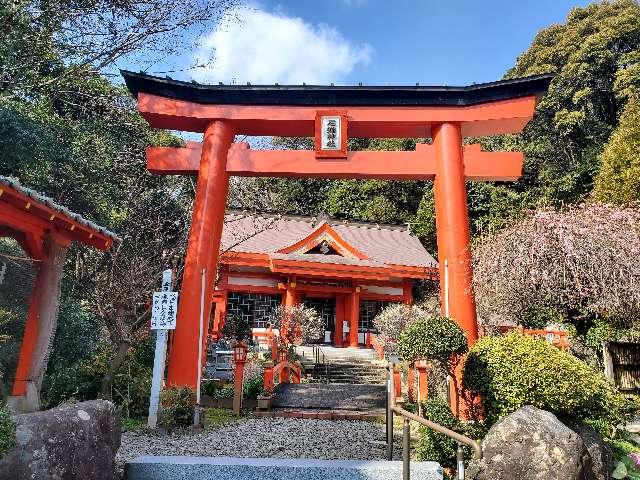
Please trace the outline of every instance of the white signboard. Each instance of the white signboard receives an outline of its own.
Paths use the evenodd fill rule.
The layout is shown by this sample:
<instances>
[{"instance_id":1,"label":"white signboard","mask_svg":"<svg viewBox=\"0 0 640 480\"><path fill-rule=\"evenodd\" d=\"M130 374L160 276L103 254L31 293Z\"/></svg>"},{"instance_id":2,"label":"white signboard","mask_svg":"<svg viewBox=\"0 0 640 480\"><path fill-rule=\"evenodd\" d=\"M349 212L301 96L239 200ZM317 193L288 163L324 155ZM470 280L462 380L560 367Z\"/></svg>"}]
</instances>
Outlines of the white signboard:
<instances>
[{"instance_id":1,"label":"white signboard","mask_svg":"<svg viewBox=\"0 0 640 480\"><path fill-rule=\"evenodd\" d=\"M341 150L341 116L323 116L321 122L321 150Z\"/></svg>"},{"instance_id":2,"label":"white signboard","mask_svg":"<svg viewBox=\"0 0 640 480\"><path fill-rule=\"evenodd\" d=\"M163 292L153 292L152 314L151 323L151 329L176 329L176 321L178 301L178 292L161 291Z\"/></svg>"}]
</instances>

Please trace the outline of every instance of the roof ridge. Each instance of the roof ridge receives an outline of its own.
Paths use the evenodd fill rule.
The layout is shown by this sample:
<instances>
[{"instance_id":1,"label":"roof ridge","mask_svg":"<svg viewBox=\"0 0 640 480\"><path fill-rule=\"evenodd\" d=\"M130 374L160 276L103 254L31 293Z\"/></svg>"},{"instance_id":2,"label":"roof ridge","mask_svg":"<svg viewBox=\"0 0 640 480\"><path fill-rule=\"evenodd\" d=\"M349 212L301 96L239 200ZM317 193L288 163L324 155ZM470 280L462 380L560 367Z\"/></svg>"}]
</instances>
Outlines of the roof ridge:
<instances>
[{"instance_id":1,"label":"roof ridge","mask_svg":"<svg viewBox=\"0 0 640 480\"><path fill-rule=\"evenodd\" d=\"M296 221L302 221L308 223L314 223L314 229L323 223L327 223L331 226L344 225L363 228L372 228L393 230L408 231L407 223L384 223L373 221L346 219L328 216L327 214L307 215L269 211L251 211L233 208L235 209L227 209L226 214L256 217L263 217Z\"/></svg>"}]
</instances>

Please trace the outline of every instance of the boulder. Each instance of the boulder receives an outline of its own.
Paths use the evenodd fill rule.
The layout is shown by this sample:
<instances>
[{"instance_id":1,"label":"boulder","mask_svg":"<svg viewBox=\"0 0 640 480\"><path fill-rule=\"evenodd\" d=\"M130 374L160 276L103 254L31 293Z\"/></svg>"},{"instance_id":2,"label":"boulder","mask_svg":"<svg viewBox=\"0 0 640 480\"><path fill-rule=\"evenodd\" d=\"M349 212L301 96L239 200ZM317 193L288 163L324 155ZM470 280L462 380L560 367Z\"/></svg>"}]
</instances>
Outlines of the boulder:
<instances>
[{"instance_id":1,"label":"boulder","mask_svg":"<svg viewBox=\"0 0 640 480\"><path fill-rule=\"evenodd\" d=\"M97 400L61 406L47 411L17 415L13 418L16 424L16 446L0 459L0 479L20 480L24 479L51 480L114 480L116 468L115 456L120 445L120 427L117 412L113 404L103 400Z\"/></svg>"},{"instance_id":2,"label":"boulder","mask_svg":"<svg viewBox=\"0 0 640 480\"><path fill-rule=\"evenodd\" d=\"M576 424L572 423L566 425L580 436L584 444L588 451L591 461L591 467L585 478L588 480L610 480L613 467L613 453L610 448L603 440L599 433L591 427L585 424Z\"/></svg>"},{"instance_id":3,"label":"boulder","mask_svg":"<svg viewBox=\"0 0 640 480\"><path fill-rule=\"evenodd\" d=\"M483 459L471 462L467 471L467 479L478 480L593 480L591 458L583 440L578 434L559 421L555 415L531 406L524 406L493 425L483 441Z\"/></svg>"}]
</instances>

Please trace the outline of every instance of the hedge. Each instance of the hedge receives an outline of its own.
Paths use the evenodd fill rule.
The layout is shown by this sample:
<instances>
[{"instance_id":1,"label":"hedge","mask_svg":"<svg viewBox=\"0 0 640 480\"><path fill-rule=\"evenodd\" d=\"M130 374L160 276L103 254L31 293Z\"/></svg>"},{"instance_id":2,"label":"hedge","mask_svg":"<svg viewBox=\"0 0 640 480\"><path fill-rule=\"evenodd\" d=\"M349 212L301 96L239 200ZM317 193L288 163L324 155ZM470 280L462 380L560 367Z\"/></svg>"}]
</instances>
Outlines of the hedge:
<instances>
[{"instance_id":1,"label":"hedge","mask_svg":"<svg viewBox=\"0 0 640 480\"><path fill-rule=\"evenodd\" d=\"M626 404L624 397L607 381L603 374L594 370L576 357L555 347L543 340L524 335L518 332L513 332L501 337L486 337L477 342L468 355L463 370L463 387L481 396L483 409L488 421L492 423L525 405L531 405L551 412L562 418L580 421L595 421L613 424L621 420Z\"/></svg>"}]
</instances>

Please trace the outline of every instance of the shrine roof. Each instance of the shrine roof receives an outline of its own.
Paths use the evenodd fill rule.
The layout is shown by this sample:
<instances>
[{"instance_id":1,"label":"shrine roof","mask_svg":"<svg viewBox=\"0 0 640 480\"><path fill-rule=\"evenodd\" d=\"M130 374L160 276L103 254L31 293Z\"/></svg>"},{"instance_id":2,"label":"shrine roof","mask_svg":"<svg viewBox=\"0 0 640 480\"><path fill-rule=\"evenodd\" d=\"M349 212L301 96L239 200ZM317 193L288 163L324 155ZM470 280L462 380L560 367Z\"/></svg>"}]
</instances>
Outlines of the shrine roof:
<instances>
[{"instance_id":1,"label":"shrine roof","mask_svg":"<svg viewBox=\"0 0 640 480\"><path fill-rule=\"evenodd\" d=\"M553 75L547 74L462 86L370 86L298 85L227 85L223 84L211 85L175 80L168 77L161 77L121 70L122 75L129 90L135 96L141 93L202 104L233 105L257 105L272 106L279 105L302 106L467 106L502 100L541 95L547 91Z\"/></svg>"},{"instance_id":2,"label":"shrine roof","mask_svg":"<svg viewBox=\"0 0 640 480\"><path fill-rule=\"evenodd\" d=\"M389 265L436 268L438 263L427 251L416 236L411 233L405 226L346 221L326 218L316 218L300 216L286 216L267 214L248 214L240 212L231 212L226 215L222 238L221 251L260 254L268 254L271 258L280 260L307 261L369 267L382 267ZM324 225L329 225L332 229L322 238L331 237L335 232L338 242L343 241L349 247L367 257L362 259L349 255L324 255L320 253L302 253L300 250L286 253L280 251L311 237L321 229Z\"/></svg>"},{"instance_id":3,"label":"shrine roof","mask_svg":"<svg viewBox=\"0 0 640 480\"><path fill-rule=\"evenodd\" d=\"M4 202L30 211L34 216L52 223L56 229L72 239L103 250L109 248L114 241L119 241L118 236L112 232L57 203L52 199L30 188L23 186L17 179L0 175L0 204ZM64 227L59 223L63 221Z\"/></svg>"}]
</instances>

